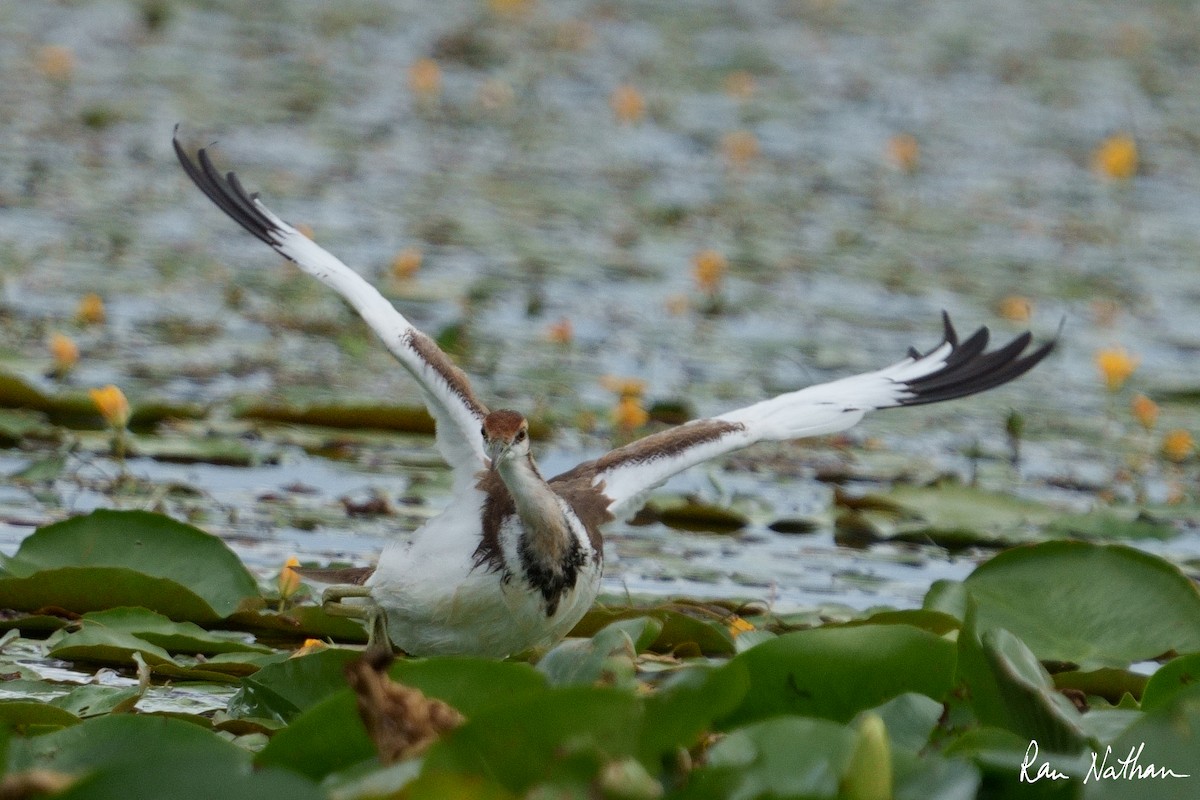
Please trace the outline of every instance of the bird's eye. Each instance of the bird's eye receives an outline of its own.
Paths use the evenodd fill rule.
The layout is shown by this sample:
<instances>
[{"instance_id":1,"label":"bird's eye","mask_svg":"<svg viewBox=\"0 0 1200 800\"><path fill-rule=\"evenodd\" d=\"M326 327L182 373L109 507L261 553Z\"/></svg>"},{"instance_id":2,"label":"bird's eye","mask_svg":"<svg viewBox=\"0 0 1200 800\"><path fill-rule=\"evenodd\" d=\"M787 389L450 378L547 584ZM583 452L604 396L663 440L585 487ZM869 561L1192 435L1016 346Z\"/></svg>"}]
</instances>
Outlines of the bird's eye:
<instances>
[{"instance_id":1,"label":"bird's eye","mask_svg":"<svg viewBox=\"0 0 1200 800\"><path fill-rule=\"evenodd\" d=\"M481 427L480 432L482 438L486 440L487 438L486 429L483 427Z\"/></svg>"},{"instance_id":2,"label":"bird's eye","mask_svg":"<svg viewBox=\"0 0 1200 800\"><path fill-rule=\"evenodd\" d=\"M522 429L517 432L515 437L515 441L519 442L524 440L526 437L526 430Z\"/></svg>"}]
</instances>

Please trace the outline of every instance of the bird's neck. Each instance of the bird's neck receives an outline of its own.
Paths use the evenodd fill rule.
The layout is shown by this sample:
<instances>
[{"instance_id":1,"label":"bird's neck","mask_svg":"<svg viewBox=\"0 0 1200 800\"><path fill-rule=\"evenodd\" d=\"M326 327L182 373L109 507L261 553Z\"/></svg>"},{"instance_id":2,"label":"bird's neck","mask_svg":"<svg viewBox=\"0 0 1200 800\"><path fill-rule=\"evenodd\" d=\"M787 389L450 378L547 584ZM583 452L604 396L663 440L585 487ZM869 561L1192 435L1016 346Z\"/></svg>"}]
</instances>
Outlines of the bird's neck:
<instances>
[{"instance_id":1,"label":"bird's neck","mask_svg":"<svg viewBox=\"0 0 1200 800\"><path fill-rule=\"evenodd\" d=\"M543 568L555 569L570 557L575 538L558 497L540 474L531 455L520 459L504 460L498 465L499 473L514 502L515 508L524 528L523 540L520 544L523 560L527 554Z\"/></svg>"}]
</instances>

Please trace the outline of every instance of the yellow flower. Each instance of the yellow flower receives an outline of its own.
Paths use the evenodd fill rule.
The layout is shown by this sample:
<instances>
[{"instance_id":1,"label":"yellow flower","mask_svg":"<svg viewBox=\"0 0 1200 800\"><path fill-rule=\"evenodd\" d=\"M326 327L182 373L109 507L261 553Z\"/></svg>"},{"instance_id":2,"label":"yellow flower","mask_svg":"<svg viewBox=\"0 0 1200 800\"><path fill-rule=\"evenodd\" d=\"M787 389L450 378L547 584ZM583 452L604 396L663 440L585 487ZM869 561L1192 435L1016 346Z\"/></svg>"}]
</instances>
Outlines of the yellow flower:
<instances>
[{"instance_id":1,"label":"yellow flower","mask_svg":"<svg viewBox=\"0 0 1200 800\"><path fill-rule=\"evenodd\" d=\"M422 100L434 100L440 95L442 83L442 73L440 68L434 60L429 58L422 58L413 63L408 70L408 86Z\"/></svg>"},{"instance_id":2,"label":"yellow flower","mask_svg":"<svg viewBox=\"0 0 1200 800\"><path fill-rule=\"evenodd\" d=\"M323 640L312 638L306 638L300 647L291 654L290 658L302 657L321 650L327 649L329 645Z\"/></svg>"},{"instance_id":3,"label":"yellow flower","mask_svg":"<svg viewBox=\"0 0 1200 800\"><path fill-rule=\"evenodd\" d=\"M1095 361L1105 381L1107 389L1114 392L1119 390L1136 369L1140 362L1138 358L1129 354L1124 348L1112 348L1098 351L1095 356Z\"/></svg>"},{"instance_id":4,"label":"yellow flower","mask_svg":"<svg viewBox=\"0 0 1200 800\"><path fill-rule=\"evenodd\" d=\"M600 384L606 389L622 397L641 398L644 394L647 385L644 380L633 378L622 378L609 375L600 377Z\"/></svg>"},{"instance_id":5,"label":"yellow flower","mask_svg":"<svg viewBox=\"0 0 1200 800\"><path fill-rule=\"evenodd\" d=\"M1182 429L1173 429L1165 434L1161 448L1163 455L1168 459L1174 462L1182 462L1191 455L1195 447L1195 442L1189 431Z\"/></svg>"},{"instance_id":6,"label":"yellow flower","mask_svg":"<svg viewBox=\"0 0 1200 800\"><path fill-rule=\"evenodd\" d=\"M89 390L90 397L104 419L113 429L124 429L129 421L131 410L127 399L119 388L111 384L102 388Z\"/></svg>"},{"instance_id":7,"label":"yellow flower","mask_svg":"<svg viewBox=\"0 0 1200 800\"><path fill-rule=\"evenodd\" d=\"M727 261L724 255L718 251L711 249L706 249L697 252L692 258L694 278L701 289L707 293L712 294L719 292L724 274L727 268Z\"/></svg>"},{"instance_id":8,"label":"yellow flower","mask_svg":"<svg viewBox=\"0 0 1200 800\"><path fill-rule=\"evenodd\" d=\"M732 637L736 638L743 633L755 630L755 626L740 616L734 616L730 622L728 628Z\"/></svg>"},{"instance_id":9,"label":"yellow flower","mask_svg":"<svg viewBox=\"0 0 1200 800\"><path fill-rule=\"evenodd\" d=\"M104 303L101 297L94 293L90 293L81 298L76 313L76 318L81 322L87 324L100 324L106 321L106 312Z\"/></svg>"},{"instance_id":10,"label":"yellow flower","mask_svg":"<svg viewBox=\"0 0 1200 800\"><path fill-rule=\"evenodd\" d=\"M72 78L75 66L75 59L72 51L68 47L53 45L47 45L39 49L35 57L36 68L47 78L58 83L65 83Z\"/></svg>"},{"instance_id":11,"label":"yellow flower","mask_svg":"<svg viewBox=\"0 0 1200 800\"><path fill-rule=\"evenodd\" d=\"M1155 427L1160 411L1159 406L1144 394L1136 394L1131 401L1131 413L1137 421L1145 430L1150 431Z\"/></svg>"},{"instance_id":12,"label":"yellow flower","mask_svg":"<svg viewBox=\"0 0 1200 800\"><path fill-rule=\"evenodd\" d=\"M753 96L757 88L754 76L746 70L739 70L729 73L724 82L724 90L730 96L739 100L746 100Z\"/></svg>"},{"instance_id":13,"label":"yellow flower","mask_svg":"<svg viewBox=\"0 0 1200 800\"><path fill-rule=\"evenodd\" d=\"M648 422L650 414L642 407L639 397L635 395L623 394L620 399L613 413L614 422L618 429L627 434L640 428Z\"/></svg>"},{"instance_id":14,"label":"yellow flower","mask_svg":"<svg viewBox=\"0 0 1200 800\"><path fill-rule=\"evenodd\" d=\"M79 360L79 351L77 346L71 338L59 332L53 332L50 337L49 348L54 360L54 373L61 377L71 370Z\"/></svg>"},{"instance_id":15,"label":"yellow flower","mask_svg":"<svg viewBox=\"0 0 1200 800\"><path fill-rule=\"evenodd\" d=\"M759 156L760 151L758 139L750 130L739 130L726 134L721 141L721 150L724 157L732 166L738 169L744 169L755 159Z\"/></svg>"},{"instance_id":16,"label":"yellow flower","mask_svg":"<svg viewBox=\"0 0 1200 800\"><path fill-rule=\"evenodd\" d=\"M645 113L645 101L640 91L635 86L624 84L617 87L610 97L610 106L618 122L622 124L631 124L640 121Z\"/></svg>"},{"instance_id":17,"label":"yellow flower","mask_svg":"<svg viewBox=\"0 0 1200 800\"><path fill-rule=\"evenodd\" d=\"M1092 164L1095 171L1104 177L1121 180L1127 180L1136 174L1138 166L1138 150L1135 140L1126 133L1118 133L1107 138L1097 147L1093 154Z\"/></svg>"},{"instance_id":18,"label":"yellow flower","mask_svg":"<svg viewBox=\"0 0 1200 800\"><path fill-rule=\"evenodd\" d=\"M396 255L391 264L391 272L393 277L398 280L407 280L412 278L422 266L423 254L419 248L410 247L402 250Z\"/></svg>"},{"instance_id":19,"label":"yellow flower","mask_svg":"<svg viewBox=\"0 0 1200 800\"><path fill-rule=\"evenodd\" d=\"M1032 302L1029 298L1018 295L1009 295L1001 300L998 306L998 312L1002 318L1015 322L1024 322L1030 319L1032 312Z\"/></svg>"},{"instance_id":20,"label":"yellow flower","mask_svg":"<svg viewBox=\"0 0 1200 800\"><path fill-rule=\"evenodd\" d=\"M286 562L279 574L277 581L278 590L281 598L285 600L289 598L297 592L301 585L301 576L292 568L300 566L300 563L296 557L292 555Z\"/></svg>"},{"instance_id":21,"label":"yellow flower","mask_svg":"<svg viewBox=\"0 0 1200 800\"><path fill-rule=\"evenodd\" d=\"M547 331L547 338L552 342L556 344L566 345L571 343L573 339L573 326L570 319L564 317L553 323L549 327Z\"/></svg>"},{"instance_id":22,"label":"yellow flower","mask_svg":"<svg viewBox=\"0 0 1200 800\"><path fill-rule=\"evenodd\" d=\"M888 141L887 150L889 159L899 170L910 174L916 171L919 165L920 155L920 148L918 140L911 134L903 133L892 136Z\"/></svg>"}]
</instances>

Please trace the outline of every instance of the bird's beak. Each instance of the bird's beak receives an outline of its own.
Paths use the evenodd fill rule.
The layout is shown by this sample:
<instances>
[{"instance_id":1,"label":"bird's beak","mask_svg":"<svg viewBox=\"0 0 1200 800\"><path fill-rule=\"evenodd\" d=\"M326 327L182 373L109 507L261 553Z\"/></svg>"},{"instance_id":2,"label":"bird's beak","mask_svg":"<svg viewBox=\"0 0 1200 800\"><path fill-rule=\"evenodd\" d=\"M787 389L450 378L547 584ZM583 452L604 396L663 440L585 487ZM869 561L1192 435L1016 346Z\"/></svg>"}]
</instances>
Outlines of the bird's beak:
<instances>
[{"instance_id":1,"label":"bird's beak","mask_svg":"<svg viewBox=\"0 0 1200 800\"><path fill-rule=\"evenodd\" d=\"M487 446L487 453L490 463L490 469L494 471L497 467L501 458L508 448L507 444L501 441L492 441Z\"/></svg>"}]
</instances>

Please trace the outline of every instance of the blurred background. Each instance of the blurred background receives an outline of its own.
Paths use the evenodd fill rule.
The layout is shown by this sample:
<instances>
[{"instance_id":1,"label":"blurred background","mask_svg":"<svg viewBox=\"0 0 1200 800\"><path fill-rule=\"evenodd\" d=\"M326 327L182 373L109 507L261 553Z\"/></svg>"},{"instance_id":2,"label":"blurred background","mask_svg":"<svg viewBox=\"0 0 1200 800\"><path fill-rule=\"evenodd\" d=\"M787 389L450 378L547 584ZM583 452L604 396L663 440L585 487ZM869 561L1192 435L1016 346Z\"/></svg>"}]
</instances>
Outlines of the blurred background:
<instances>
[{"instance_id":1,"label":"blurred background","mask_svg":"<svg viewBox=\"0 0 1200 800\"><path fill-rule=\"evenodd\" d=\"M878 414L843 437L758 447L674 481L641 526L617 526L609 541L608 591L755 598L786 609L831 603L915 605L934 578L964 576L987 547L1049 535L1042 522L1059 513L1088 519L1086 534L1131 538L1188 566L1200 555L1193 432L1200 430L1196 260L1200 181L1200 12L1193 3L790 0L751 2L284 0L80 0L6 3L0 11L0 437L0 545L7 553L35 526L99 506L160 509L223 536L264 573L288 559L369 564L380 545L436 512L449 486L418 415L416 389L342 301L235 227L187 181L170 151L173 126L190 149L204 145L272 208L367 277L462 363L492 406L517 407L533 418L547 475L663 424L734 408L776 393L885 365L939 341L943 308L965 334L986 323L999 341L1031 329L1039 341L1060 335L1057 353L1018 383L964 402ZM848 498L917 490L950 477L979 495L930 492L908 497L933 525L872 517ZM85 392L112 384L133 407L128 438L114 421ZM1098 531L1102 520L1137 518L1153 528Z\"/></svg>"}]
</instances>

